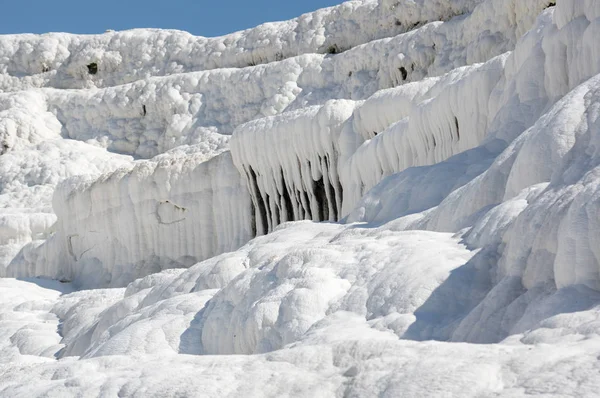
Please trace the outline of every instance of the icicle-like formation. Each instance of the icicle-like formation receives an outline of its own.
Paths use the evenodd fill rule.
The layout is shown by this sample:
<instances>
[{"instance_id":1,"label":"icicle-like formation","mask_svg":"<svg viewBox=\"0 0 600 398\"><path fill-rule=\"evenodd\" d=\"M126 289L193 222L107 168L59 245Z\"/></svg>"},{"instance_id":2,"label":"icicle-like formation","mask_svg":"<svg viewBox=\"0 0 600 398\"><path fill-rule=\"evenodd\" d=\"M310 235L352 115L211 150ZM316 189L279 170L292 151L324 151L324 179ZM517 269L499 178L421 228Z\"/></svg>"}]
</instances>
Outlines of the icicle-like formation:
<instances>
[{"instance_id":1,"label":"icicle-like formation","mask_svg":"<svg viewBox=\"0 0 600 398\"><path fill-rule=\"evenodd\" d=\"M343 214L348 214L366 192L386 177L411 167L428 165L440 162L456 154L475 147L483 142L489 123L488 105L492 91L502 76L506 56L500 56L484 64L461 68L441 78L427 80L422 83L416 83L376 94L355 111L354 126L363 137L369 132L382 126L381 120L385 122L393 121L393 114L388 108L397 109L396 117L402 119L367 141L341 166L342 184L344 188ZM388 101L388 107L378 107L379 102ZM419 103L418 98L426 99Z\"/></svg>"},{"instance_id":2,"label":"icicle-like formation","mask_svg":"<svg viewBox=\"0 0 600 398\"><path fill-rule=\"evenodd\" d=\"M295 220L336 221L340 218L342 191L337 171L338 153L337 141L344 123L351 115L355 105L354 101L344 101L340 100L327 102L323 107L313 107L279 116L258 120L241 126L235 131L231 141L231 149L235 165L246 180L252 199L255 214L256 232L259 235L272 231L274 227L283 222Z\"/></svg>"},{"instance_id":3,"label":"icicle-like formation","mask_svg":"<svg viewBox=\"0 0 600 398\"><path fill-rule=\"evenodd\" d=\"M281 222L304 219L321 220L336 220L348 214L365 192L387 176L411 167L437 163L465 150L476 147L484 140L489 121L488 106L492 91L502 76L506 56L500 56L486 63L458 69L442 77L430 79L379 92L363 103L355 103L356 110L344 120L340 119L337 133L332 135L320 124L318 115L330 112L327 106L320 110L316 107L271 118L263 119L243 125L237 129L232 140L232 150L237 167L246 178L253 198L257 233L262 234L270 231ZM357 150L351 143L375 137ZM341 124L352 116L352 124ZM330 190L335 193L336 201L331 200ZM321 191L325 184L325 196ZM320 180L323 174L328 178Z\"/></svg>"}]
</instances>

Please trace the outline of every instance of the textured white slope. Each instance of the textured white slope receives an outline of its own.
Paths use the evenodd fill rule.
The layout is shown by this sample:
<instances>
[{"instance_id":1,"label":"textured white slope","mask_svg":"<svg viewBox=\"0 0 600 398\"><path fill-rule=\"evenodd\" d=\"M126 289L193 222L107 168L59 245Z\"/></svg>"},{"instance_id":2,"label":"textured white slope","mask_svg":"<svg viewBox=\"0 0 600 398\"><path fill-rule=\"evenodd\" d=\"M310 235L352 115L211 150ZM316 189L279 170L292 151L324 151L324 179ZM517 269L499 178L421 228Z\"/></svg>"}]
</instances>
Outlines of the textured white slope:
<instances>
[{"instance_id":1,"label":"textured white slope","mask_svg":"<svg viewBox=\"0 0 600 398\"><path fill-rule=\"evenodd\" d=\"M529 27L532 19L548 0L540 0L524 9L512 0L505 0L498 6L486 1L465 17L454 19L446 23L433 22L421 27L413 25L408 33L354 47L336 56L309 54L297 56L265 66L208 70L202 67L161 73L169 76L147 79L152 75L132 76L128 80L101 84L103 90L35 90L36 101L21 98L17 107L11 103L29 93L0 94L0 109L4 109L2 102L11 101L10 107L19 109L19 115L0 114L0 137L11 149L15 140L39 141L39 137L46 137L49 123L50 130L71 138L85 141L94 140L113 151L148 158L180 145L198 143L214 132L229 134L240 124L259 117L275 115L287 110L322 103L331 98L364 99L378 90L395 86L405 82L443 74L456 67L485 61L513 47L518 37L514 32ZM0 78L16 73L27 74L34 63L29 57L44 57L56 43L51 37L5 36L0 42L0 51L12 52L21 38L25 42L14 51L27 57L5 56L12 65ZM162 46L152 49L109 38L119 34L142 42L153 33L142 31L111 33L89 41L104 50L113 43L120 47L117 57L136 62L143 58L151 67L161 68L161 56L167 56ZM478 1L457 3L421 2L414 4L415 10L406 13L398 11L404 6L382 5L376 7L392 7L406 18L428 17L420 22L435 20L435 11L444 16L451 15L447 8L470 10ZM61 87L61 79L74 79L74 83L87 88L86 81L103 76L103 71L91 76L82 71L69 78L57 76L55 87ZM360 33L370 28L379 29L381 19L370 16L369 22L361 23ZM349 2L337 8L373 8L375 2ZM120 74L144 70L139 66L124 63ZM34 115L47 111L48 122L43 125ZM349 36L345 27L337 33L340 37L357 38L356 31ZM74 57L82 56L86 51L73 48ZM28 89L28 84L21 87L11 82L12 90ZM327 25L337 32L334 21ZM170 35L159 30L156 35ZM458 3L473 3L470 7ZM55 44L45 44L45 39Z\"/></svg>"},{"instance_id":2,"label":"textured white slope","mask_svg":"<svg viewBox=\"0 0 600 398\"><path fill-rule=\"evenodd\" d=\"M536 123L512 143L482 175L450 194L436 207L424 214L411 216L399 221L404 227L454 231L473 226L467 240L471 246L482 247L490 255L499 257L497 270L487 297L461 322L452 339L479 342L493 342L506 336L535 327L546 317L571 307L585 309L594 303L599 271L596 236L595 211L596 180L595 142L597 138L598 76L576 86L591 74L600 72L598 66L576 69L577 59L595 57L595 52L583 53L579 51L591 37L586 32L595 29L595 22L580 18L558 31L542 19L534 37L538 36L537 45L528 37L522 42L525 48L542 49L544 56L532 61L519 62L520 68L513 76L516 81L528 81L530 93L537 93L536 97L513 96L514 88L509 88L504 96L507 109L515 109L514 98L524 98L530 111L538 111L568 90L575 88L540 116ZM460 180L465 181L464 168L456 168L457 173L448 172L447 167L466 162L462 154L446 163L394 176L364 198L361 205L354 215L376 221L396 215L411 214L411 207L399 206L395 198L424 194L431 199L432 193L409 184L424 178L455 184ZM497 137L515 136L514 128L527 120L514 122L509 114L501 109L495 122ZM563 61L575 65L563 85L557 85L556 71ZM563 45L565 36L573 39L573 51L569 50L571 59L566 61L556 49ZM507 65L513 65L525 53L519 45ZM545 64L550 76L533 78ZM562 295L560 305L549 299L556 293ZM575 287L583 290L583 294L573 290L561 291ZM562 8L558 7L554 15L560 15ZM480 147L474 154L485 150Z\"/></svg>"},{"instance_id":3,"label":"textured white slope","mask_svg":"<svg viewBox=\"0 0 600 398\"><path fill-rule=\"evenodd\" d=\"M5 371L11 368L16 363L26 363L54 362L55 354L64 346L57 331L59 321L58 317L49 312L61 293L68 292L71 288L58 282L39 280L20 281L12 279L0 279L0 286L2 306L0 310L0 370Z\"/></svg>"},{"instance_id":4,"label":"textured white slope","mask_svg":"<svg viewBox=\"0 0 600 398\"><path fill-rule=\"evenodd\" d=\"M516 336L497 346L399 340L397 334L418 326L425 333L428 326L443 319L450 323L462 309L435 315L434 309L447 311L475 292L468 289L471 278L460 264L473 255L448 234L394 231L394 223L377 229L303 223L287 225L236 252L203 262L188 270L170 270L138 280L126 289L86 291L55 297L52 312L63 318L64 355L83 355L85 359L64 358L56 362L30 366L27 357L16 355L0 380L0 393L9 396L25 396L90 394L95 395L158 396L182 394L190 396L272 396L289 395L300 396L363 395L374 392L382 395L475 396L486 395L515 396L537 393L592 396L598 387L597 365L600 343L596 334L597 309L549 316L539 329ZM598 294L583 290L556 294L548 305L556 309L557 303L597 304ZM180 355L212 350L217 353L275 349L276 336L295 341L285 348L259 355ZM18 310L25 315L39 308L30 304L38 298L28 297ZM293 313L312 316L287 319ZM421 250L434 244L440 251ZM204 301L215 296L203 311ZM297 333L311 324L306 333Z\"/></svg>"},{"instance_id":5,"label":"textured white slope","mask_svg":"<svg viewBox=\"0 0 600 398\"><path fill-rule=\"evenodd\" d=\"M157 396L266 397L293 396L297 397L364 396L374 393L386 397L427 395L433 397L490 395L508 397L545 394L551 396L594 396L597 390L597 337L578 343L516 347L478 346L432 342L420 343L395 341L367 334L321 345L316 343L307 347L286 349L276 354L253 356L183 356L141 357L109 356L84 361L62 360L60 366L47 364L31 368L12 369L5 375L13 380L5 384L2 393L11 397L88 395L93 396L110 396L119 395L137 397Z\"/></svg>"},{"instance_id":6,"label":"textured white slope","mask_svg":"<svg viewBox=\"0 0 600 398\"><path fill-rule=\"evenodd\" d=\"M61 88L76 88L92 86L113 86L153 76L219 68L240 67L276 61L306 53L339 52L373 40L397 35L429 21L445 20L472 10L482 0L392 2L388 1L357 0L306 14L293 20L265 24L255 28L216 38L195 37L185 32L157 30L135 30L86 36L55 33L43 35L4 35L0 40L0 91L10 91L23 88L47 86ZM90 77L87 65L96 62L98 73Z\"/></svg>"},{"instance_id":7,"label":"textured white slope","mask_svg":"<svg viewBox=\"0 0 600 398\"><path fill-rule=\"evenodd\" d=\"M8 90L0 95L0 132L7 145L0 156L3 259L11 264L0 274L25 277L42 275L75 283L0 279L0 396L390 396L596 396L600 383L598 359L600 352L599 154L600 142L600 2L588 0L529 1L506 0L458 1L417 1L356 1L281 23L206 41L176 32L135 31L85 37L63 35L0 37L11 70L0 79ZM55 51L77 44L90 49L55 61L56 71L30 73L22 66L50 40L66 40ZM128 39L142 42L150 55L158 37L180 43L172 49L134 67L135 51L106 69ZM108 57L95 76L85 76L91 53ZM324 54L331 45L355 47L334 56ZM363 31L350 39L355 21L365 25ZM306 26L323 27L288 40ZM32 43L42 46L25 56L21 49ZM241 68L248 58L269 64ZM307 54L276 54L284 46ZM218 61L212 48L227 42ZM152 159L135 161L111 151ZM71 66L85 74L68 75Z\"/></svg>"}]
</instances>

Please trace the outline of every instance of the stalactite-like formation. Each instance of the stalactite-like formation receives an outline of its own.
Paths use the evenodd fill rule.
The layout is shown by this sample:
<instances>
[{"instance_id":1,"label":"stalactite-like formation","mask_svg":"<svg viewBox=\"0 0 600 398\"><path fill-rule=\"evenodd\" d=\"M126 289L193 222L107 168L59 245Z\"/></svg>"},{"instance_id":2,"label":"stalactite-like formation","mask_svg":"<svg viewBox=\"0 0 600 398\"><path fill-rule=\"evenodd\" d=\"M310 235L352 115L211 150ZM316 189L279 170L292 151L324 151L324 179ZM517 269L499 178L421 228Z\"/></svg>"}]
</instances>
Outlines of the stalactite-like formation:
<instances>
[{"instance_id":1,"label":"stalactite-like formation","mask_svg":"<svg viewBox=\"0 0 600 398\"><path fill-rule=\"evenodd\" d=\"M231 142L232 154L236 165L246 179L248 188L251 193L255 216L254 226L257 235L268 233L281 223L295 220L338 221L341 215L342 189L338 174L338 139L342 128L353 113L355 101L332 101L323 106L312 107L302 111L264 119L240 126L235 132Z\"/></svg>"}]
</instances>

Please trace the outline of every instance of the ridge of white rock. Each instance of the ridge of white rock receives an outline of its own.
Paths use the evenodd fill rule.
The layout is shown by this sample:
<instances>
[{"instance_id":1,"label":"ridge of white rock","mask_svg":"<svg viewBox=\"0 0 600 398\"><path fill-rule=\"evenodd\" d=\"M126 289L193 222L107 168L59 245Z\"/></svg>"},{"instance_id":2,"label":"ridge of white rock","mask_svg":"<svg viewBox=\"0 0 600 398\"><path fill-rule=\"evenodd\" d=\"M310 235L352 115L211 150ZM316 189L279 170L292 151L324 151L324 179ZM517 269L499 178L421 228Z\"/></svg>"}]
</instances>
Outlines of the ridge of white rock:
<instances>
[{"instance_id":1,"label":"ridge of white rock","mask_svg":"<svg viewBox=\"0 0 600 398\"><path fill-rule=\"evenodd\" d=\"M122 32L110 32L100 35L72 35L61 33L51 33L43 35L6 35L1 38L0 51L0 91L12 91L16 88L38 87L79 88L92 86L103 87L119 85L150 77L210 69L240 67L278 61L303 54L316 53L337 53L374 40L394 36L430 21L447 20L454 16L470 12L481 0L440 1L430 2L421 0L408 2L365 0L354 0L340 5L319 10L288 21L267 23L254 28L215 38L196 37L182 31L150 29L138 29Z\"/></svg>"},{"instance_id":2,"label":"ridge of white rock","mask_svg":"<svg viewBox=\"0 0 600 398\"><path fill-rule=\"evenodd\" d=\"M210 69L204 68L171 72L163 76L146 75L107 85L98 85L102 89L69 91L49 89L23 91L33 86L11 84L14 92L0 94L0 111L10 108L12 113L20 110L19 123L12 127L16 116L0 116L0 141L10 149L16 140L35 143L50 133L85 141L93 140L112 151L148 158L180 145L199 143L210 133L231 134L238 125L254 119L308 106L322 104L330 99L364 99L379 90L431 76L438 76L462 65L483 62L515 46L518 31L531 27L532 19L548 0L538 0L529 10L511 0L504 0L501 6L479 1L466 2L472 6L441 2L433 7L427 2L419 2L414 11L401 14L408 18L423 18L418 22L437 21L429 9L447 15L446 8L475 9L471 14L445 22L433 22L398 35L350 47L343 53L335 56L310 53L302 53L281 61L255 67ZM11 52L13 40L24 39L23 50L14 50L28 55L24 60L17 56L5 56L13 65L0 75L0 79L10 75L12 68L23 74L34 63L29 57L45 57L46 36L2 36L8 43L0 44L0 48ZM159 49L150 50L124 43L121 52L139 50L155 56ZM374 1L356 2L337 7L371 7L375 7ZM102 74L101 70L96 76L81 72L74 79L79 84ZM377 29L379 19L370 19L360 30ZM122 33L134 39L146 37L144 31ZM144 59L141 55L122 53L121 58ZM35 115L44 112L48 120L43 125ZM141 70L139 66L124 65L126 71ZM37 46L26 42L32 38L42 41ZM376 6L398 9L403 7L383 4ZM117 32L99 36L108 38ZM63 87L59 83L47 87ZM73 50L77 55L85 51ZM40 96L33 102L32 95ZM160 63L156 56L152 62ZM103 40L94 45L102 46ZM487 29L483 34L481 25Z\"/></svg>"}]
</instances>

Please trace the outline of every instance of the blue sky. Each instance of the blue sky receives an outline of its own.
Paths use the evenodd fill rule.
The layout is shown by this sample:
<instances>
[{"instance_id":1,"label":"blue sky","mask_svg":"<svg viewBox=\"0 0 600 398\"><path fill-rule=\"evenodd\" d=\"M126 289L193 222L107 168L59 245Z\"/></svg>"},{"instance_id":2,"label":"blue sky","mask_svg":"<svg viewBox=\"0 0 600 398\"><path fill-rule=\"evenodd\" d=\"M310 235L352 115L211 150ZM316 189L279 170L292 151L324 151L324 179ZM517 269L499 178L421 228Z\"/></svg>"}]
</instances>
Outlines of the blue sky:
<instances>
[{"instance_id":1,"label":"blue sky","mask_svg":"<svg viewBox=\"0 0 600 398\"><path fill-rule=\"evenodd\" d=\"M185 30L197 35L208 36L215 36L255 26L263 22L290 19L303 13L324 7L341 3L343 0L228 0L219 1L189 0L56 0L0 0L0 34L15 33L43 33L53 31L77 33L103 33L106 29L121 30L139 27L167 28Z\"/></svg>"}]
</instances>

